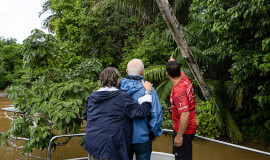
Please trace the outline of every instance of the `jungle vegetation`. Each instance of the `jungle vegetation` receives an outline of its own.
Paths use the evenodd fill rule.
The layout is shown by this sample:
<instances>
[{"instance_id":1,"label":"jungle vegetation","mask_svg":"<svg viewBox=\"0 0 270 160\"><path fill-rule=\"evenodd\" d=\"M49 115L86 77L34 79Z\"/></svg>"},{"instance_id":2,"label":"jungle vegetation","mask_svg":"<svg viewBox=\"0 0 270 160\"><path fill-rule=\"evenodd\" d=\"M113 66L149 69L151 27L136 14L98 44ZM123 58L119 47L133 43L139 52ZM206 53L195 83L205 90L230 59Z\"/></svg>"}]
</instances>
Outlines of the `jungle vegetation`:
<instances>
[{"instance_id":1,"label":"jungle vegetation","mask_svg":"<svg viewBox=\"0 0 270 160\"><path fill-rule=\"evenodd\" d=\"M211 91L211 100L205 99L185 60L176 44L168 27L163 19L155 1L145 0L48 0L43 4L41 14L50 10L52 14L44 20L44 28L49 29L50 35L38 29L33 29L31 35L23 41L23 44L18 44L14 38L0 39L0 87L9 93L9 97L13 103L23 114L12 122L10 129L1 135L1 145L4 146L10 136L27 138L30 140L24 144L23 153L32 151L38 148L47 148L51 137L57 134L78 133L83 132L82 123L82 114L85 108L86 97L99 87L98 76L102 69L110 66L117 67L124 77L127 63L134 58L140 58L144 62L146 70L145 79L154 83L163 107L163 128L172 129L172 124L169 100L169 96L172 85L165 75L165 64L172 54L181 65L181 68L192 81L195 91L197 104L196 109L198 128L197 134L213 138L228 136L234 144L247 139L264 144L270 142L270 29L270 2L266 0L244 0L240 1L232 0L185 0L169 0L189 46L204 78Z\"/></svg>"}]
</instances>

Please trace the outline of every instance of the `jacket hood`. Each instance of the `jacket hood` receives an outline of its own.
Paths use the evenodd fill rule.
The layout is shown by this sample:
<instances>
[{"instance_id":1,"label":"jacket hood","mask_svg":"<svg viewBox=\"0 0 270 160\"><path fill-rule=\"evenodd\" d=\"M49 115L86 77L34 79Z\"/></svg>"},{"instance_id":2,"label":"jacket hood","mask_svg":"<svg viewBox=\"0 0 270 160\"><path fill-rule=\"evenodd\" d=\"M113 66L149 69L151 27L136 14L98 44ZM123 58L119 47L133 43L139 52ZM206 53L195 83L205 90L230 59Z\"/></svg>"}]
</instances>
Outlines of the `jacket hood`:
<instances>
[{"instance_id":1,"label":"jacket hood","mask_svg":"<svg viewBox=\"0 0 270 160\"><path fill-rule=\"evenodd\" d=\"M142 82L140 81L145 79L141 76L127 76L126 78L122 78L120 81L119 89L123 90L127 92L127 94L131 95L131 96L142 88L143 88Z\"/></svg>"},{"instance_id":2,"label":"jacket hood","mask_svg":"<svg viewBox=\"0 0 270 160\"><path fill-rule=\"evenodd\" d=\"M115 90L117 91L96 91L91 94L90 94L88 98L94 103L98 103L107 99L109 99L116 96L120 93L120 90Z\"/></svg>"}]
</instances>

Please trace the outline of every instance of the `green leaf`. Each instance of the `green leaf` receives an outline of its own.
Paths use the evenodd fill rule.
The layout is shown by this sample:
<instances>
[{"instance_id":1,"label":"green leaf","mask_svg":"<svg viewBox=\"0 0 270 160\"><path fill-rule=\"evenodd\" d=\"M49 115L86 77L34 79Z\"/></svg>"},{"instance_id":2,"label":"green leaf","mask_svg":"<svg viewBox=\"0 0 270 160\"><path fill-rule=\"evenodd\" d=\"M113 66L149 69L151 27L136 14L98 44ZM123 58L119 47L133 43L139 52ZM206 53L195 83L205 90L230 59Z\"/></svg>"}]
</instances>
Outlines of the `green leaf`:
<instances>
[{"instance_id":1,"label":"green leaf","mask_svg":"<svg viewBox=\"0 0 270 160\"><path fill-rule=\"evenodd\" d=\"M6 141L2 140L1 145L1 147L4 147L6 143Z\"/></svg>"},{"instance_id":2,"label":"green leaf","mask_svg":"<svg viewBox=\"0 0 270 160\"><path fill-rule=\"evenodd\" d=\"M73 118L76 118L76 115L74 113L70 112L70 116Z\"/></svg>"},{"instance_id":3,"label":"green leaf","mask_svg":"<svg viewBox=\"0 0 270 160\"><path fill-rule=\"evenodd\" d=\"M30 145L32 145L35 141L35 139L31 139L30 141Z\"/></svg>"},{"instance_id":4,"label":"green leaf","mask_svg":"<svg viewBox=\"0 0 270 160\"><path fill-rule=\"evenodd\" d=\"M67 116L65 118L66 123L69 123L71 118L70 119L70 115L68 113Z\"/></svg>"},{"instance_id":5,"label":"green leaf","mask_svg":"<svg viewBox=\"0 0 270 160\"><path fill-rule=\"evenodd\" d=\"M54 123L56 123L58 119L58 114L54 116L52 120L53 120Z\"/></svg>"}]
</instances>

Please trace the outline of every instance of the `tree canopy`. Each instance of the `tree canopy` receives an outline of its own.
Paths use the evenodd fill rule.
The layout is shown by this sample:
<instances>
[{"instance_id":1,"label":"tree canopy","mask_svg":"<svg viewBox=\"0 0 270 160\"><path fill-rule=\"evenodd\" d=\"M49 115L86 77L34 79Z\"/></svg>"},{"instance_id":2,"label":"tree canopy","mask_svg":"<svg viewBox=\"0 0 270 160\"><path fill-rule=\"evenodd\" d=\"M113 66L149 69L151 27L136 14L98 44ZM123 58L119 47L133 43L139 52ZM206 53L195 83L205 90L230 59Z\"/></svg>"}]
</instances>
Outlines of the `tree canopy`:
<instances>
[{"instance_id":1,"label":"tree canopy","mask_svg":"<svg viewBox=\"0 0 270 160\"><path fill-rule=\"evenodd\" d=\"M29 37L23 41L22 45L16 44L16 39L0 39L0 68L1 72L0 87L8 87L6 90L13 103L23 114L12 122L11 128L1 136L2 147L9 136L30 138L24 146L24 152L30 152L37 148L46 148L51 137L56 134L77 133L82 132L82 114L85 108L85 98L93 91L99 87L98 75L104 67L116 66L124 77L127 62L134 58L141 58L146 67L145 78L154 83L163 107L163 128L171 129L172 125L169 100L169 96L172 85L165 75L165 63L172 54L181 65L182 69L192 81L196 94L198 122L199 129L198 134L216 139L223 134L229 136L234 143L240 142L246 137L265 144L270 141L270 97L270 35L269 30L270 16L270 3L265 0L222 1L200 0L186 1L176 0L170 2L181 24L181 28L191 50L211 91L212 97L211 101L205 101L201 92L177 46L161 15L156 9L149 10L150 1L145 2L138 0L131 1L103 0L65 0L61 1L49 0L44 3L42 12L49 11L53 14L44 20L44 25L54 34L46 34L40 30L34 29ZM180 2L185 9L185 14L179 11ZM134 9L132 14L125 7ZM157 7L155 3L151 1L151 5ZM181 19L182 15L185 19Z\"/></svg>"}]
</instances>

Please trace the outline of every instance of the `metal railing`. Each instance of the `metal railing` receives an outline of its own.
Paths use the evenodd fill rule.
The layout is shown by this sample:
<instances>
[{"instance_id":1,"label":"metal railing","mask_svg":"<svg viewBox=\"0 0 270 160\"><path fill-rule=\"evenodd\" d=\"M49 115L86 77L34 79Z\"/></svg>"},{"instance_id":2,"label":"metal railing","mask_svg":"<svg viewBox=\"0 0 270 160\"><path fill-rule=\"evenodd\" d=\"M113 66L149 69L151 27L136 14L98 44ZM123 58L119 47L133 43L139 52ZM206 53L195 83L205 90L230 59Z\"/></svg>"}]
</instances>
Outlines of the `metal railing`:
<instances>
[{"instance_id":1,"label":"metal railing","mask_svg":"<svg viewBox=\"0 0 270 160\"><path fill-rule=\"evenodd\" d=\"M259 150L246 147L230 143L226 142L213 139L201 136L195 135L195 137L209 141L221 144L227 145L232 147L241 149L246 150L253 152L260 153L260 154L269 155L270 157L270 153L268 152L263 151ZM164 129L163 130L164 132L168 132L172 133L173 131L174 130Z\"/></svg>"},{"instance_id":2,"label":"metal railing","mask_svg":"<svg viewBox=\"0 0 270 160\"><path fill-rule=\"evenodd\" d=\"M270 156L270 153L268 152L263 151L255 149L242 146L230 143L217 140L201 136L195 135L195 137L209 141L225 145L240 149L241 149L262 154ZM52 137L52 138L49 143L48 152L48 160L51 160L51 151L52 143L55 139L63 137L70 137L81 136L85 136L85 133L80 133L82 134L74 134L64 135L60 135ZM164 129L163 128L163 132L172 133L173 131L174 130ZM82 157L80 158L74 158L77 159L86 159L89 157Z\"/></svg>"}]
</instances>

